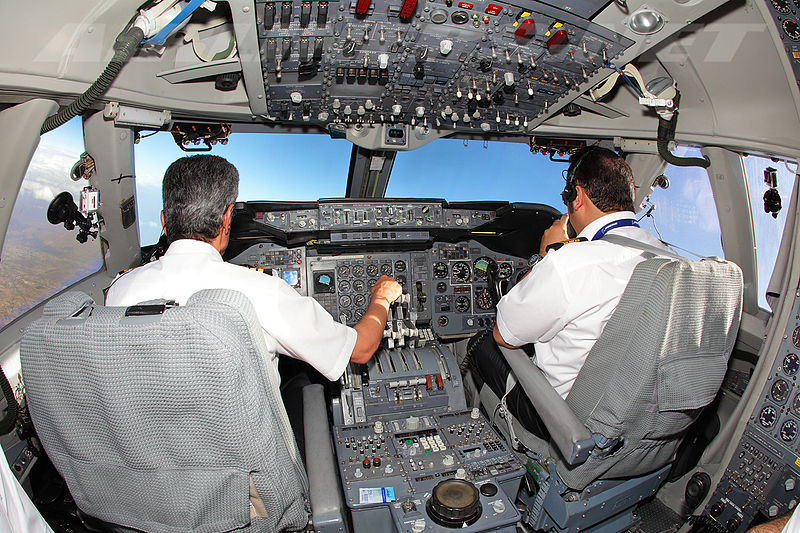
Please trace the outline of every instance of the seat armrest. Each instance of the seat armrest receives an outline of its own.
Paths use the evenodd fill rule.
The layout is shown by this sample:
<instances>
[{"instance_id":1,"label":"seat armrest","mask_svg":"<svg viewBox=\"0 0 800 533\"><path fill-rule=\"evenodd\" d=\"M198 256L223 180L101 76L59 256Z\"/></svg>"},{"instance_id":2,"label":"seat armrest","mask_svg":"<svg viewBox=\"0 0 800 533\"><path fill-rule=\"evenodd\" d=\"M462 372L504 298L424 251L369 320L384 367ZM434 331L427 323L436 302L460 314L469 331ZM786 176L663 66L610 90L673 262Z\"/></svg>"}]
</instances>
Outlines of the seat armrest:
<instances>
[{"instance_id":1,"label":"seat armrest","mask_svg":"<svg viewBox=\"0 0 800 533\"><path fill-rule=\"evenodd\" d=\"M500 346L501 352L510 366L512 371L550 433L551 439L567 464L575 465L584 463L595 446L593 438L582 422L580 422L566 402L555 390L540 370L521 349L510 349Z\"/></svg>"},{"instance_id":2,"label":"seat armrest","mask_svg":"<svg viewBox=\"0 0 800 533\"><path fill-rule=\"evenodd\" d=\"M312 519L315 531L322 533L343 531L344 526L342 511L344 503L337 473L337 465L331 440L331 434L325 402L323 385L313 384L303 387L303 416L306 464L309 483L309 494L312 511Z\"/></svg>"}]
</instances>

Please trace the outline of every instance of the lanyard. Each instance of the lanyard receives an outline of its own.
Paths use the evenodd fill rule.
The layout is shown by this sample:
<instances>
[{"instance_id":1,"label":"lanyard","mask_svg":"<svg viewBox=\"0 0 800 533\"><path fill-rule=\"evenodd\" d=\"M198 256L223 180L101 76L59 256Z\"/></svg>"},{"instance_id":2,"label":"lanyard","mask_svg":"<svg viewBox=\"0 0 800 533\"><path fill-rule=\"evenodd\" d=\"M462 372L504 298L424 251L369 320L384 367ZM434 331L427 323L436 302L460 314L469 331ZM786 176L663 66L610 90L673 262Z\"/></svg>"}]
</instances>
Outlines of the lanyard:
<instances>
[{"instance_id":1,"label":"lanyard","mask_svg":"<svg viewBox=\"0 0 800 533\"><path fill-rule=\"evenodd\" d=\"M629 219L621 219L610 222L605 225L599 229L592 239L594 241L600 239L607 233L611 230L621 227L625 227L632 226L639 227L639 226L635 219Z\"/></svg>"}]
</instances>

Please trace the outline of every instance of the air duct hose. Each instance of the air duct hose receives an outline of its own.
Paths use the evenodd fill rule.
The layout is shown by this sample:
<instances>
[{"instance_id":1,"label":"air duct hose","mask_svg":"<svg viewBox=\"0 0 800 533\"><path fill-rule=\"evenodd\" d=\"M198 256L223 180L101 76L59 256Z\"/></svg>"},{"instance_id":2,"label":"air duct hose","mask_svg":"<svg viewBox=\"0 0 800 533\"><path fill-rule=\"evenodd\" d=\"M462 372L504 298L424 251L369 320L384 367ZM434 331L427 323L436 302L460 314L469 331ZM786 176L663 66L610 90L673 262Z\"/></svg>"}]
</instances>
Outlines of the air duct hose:
<instances>
[{"instance_id":1,"label":"air duct hose","mask_svg":"<svg viewBox=\"0 0 800 533\"><path fill-rule=\"evenodd\" d=\"M46 133L64 124L76 116L80 115L105 93L120 71L134 53L144 38L144 33L141 28L134 26L129 30L120 34L115 40L115 54L103 72L87 90L67 107L46 119L41 129L41 134Z\"/></svg>"},{"instance_id":2,"label":"air duct hose","mask_svg":"<svg viewBox=\"0 0 800 533\"><path fill-rule=\"evenodd\" d=\"M7 404L5 416L0 421L0 435L5 435L15 428L17 420L17 415L19 410L19 406L17 402L12 388L2 368L0 368L0 388Z\"/></svg>"},{"instance_id":3,"label":"air duct hose","mask_svg":"<svg viewBox=\"0 0 800 533\"><path fill-rule=\"evenodd\" d=\"M671 153L668 146L670 141L674 139L676 124L678 114L676 110L669 121L659 116L659 121L657 141L657 146L660 156L668 163L673 165L682 167L695 166L706 168L710 167L710 160L705 157L701 158L689 157L678 157Z\"/></svg>"}]
</instances>

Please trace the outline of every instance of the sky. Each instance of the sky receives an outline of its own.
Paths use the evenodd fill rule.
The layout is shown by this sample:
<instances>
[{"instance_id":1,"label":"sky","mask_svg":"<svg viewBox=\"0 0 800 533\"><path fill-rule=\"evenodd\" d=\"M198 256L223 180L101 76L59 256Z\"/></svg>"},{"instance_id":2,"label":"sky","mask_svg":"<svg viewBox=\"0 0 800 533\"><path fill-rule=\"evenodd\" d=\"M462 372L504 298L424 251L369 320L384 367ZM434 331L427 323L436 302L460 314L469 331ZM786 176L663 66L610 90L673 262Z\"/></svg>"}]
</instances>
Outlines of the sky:
<instances>
[{"instance_id":1,"label":"sky","mask_svg":"<svg viewBox=\"0 0 800 533\"><path fill-rule=\"evenodd\" d=\"M563 211L560 193L564 184L562 173L567 164L552 161L540 154L531 154L527 144L440 139L414 151L398 152L387 191L387 197L443 198L450 201L493 200L544 203ZM344 196L352 144L344 140L335 140L323 135L232 134L226 146L216 145L211 153L226 157L240 170L239 200L273 200L306 201ZM665 173L670 182L670 188L655 190L645 203L656 207L640 221L642 226L678 248L685 255L722 255L719 226L713 197L706 172L696 167L682 168L669 166ZM164 171L171 162L186 155L174 143L170 134L162 132L142 139L135 147L135 168L140 240L143 245L155 243L160 234L161 182ZM84 183L73 183L65 177L83 149L80 121L74 120L43 137L23 185L23 194L42 200L49 199L62 190L71 190L75 199ZM770 164L778 170L779 187L784 203L788 203L793 181L792 173L786 168L762 158L749 156L743 158L748 180L757 246L761 305L767 307L763 293L774 263L785 218L785 210L775 219L763 211L763 169ZM677 155L698 155L697 149L680 148Z\"/></svg>"}]
</instances>

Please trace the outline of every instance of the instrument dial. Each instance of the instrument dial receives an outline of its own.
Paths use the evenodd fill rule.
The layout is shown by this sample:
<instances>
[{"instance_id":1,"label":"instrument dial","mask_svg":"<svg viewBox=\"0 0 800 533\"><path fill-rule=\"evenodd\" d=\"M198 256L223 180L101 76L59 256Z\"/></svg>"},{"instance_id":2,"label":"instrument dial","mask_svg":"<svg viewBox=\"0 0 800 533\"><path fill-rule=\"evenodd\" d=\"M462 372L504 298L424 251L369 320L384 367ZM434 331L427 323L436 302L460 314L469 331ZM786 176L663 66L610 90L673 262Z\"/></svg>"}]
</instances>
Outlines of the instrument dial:
<instances>
[{"instance_id":1,"label":"instrument dial","mask_svg":"<svg viewBox=\"0 0 800 533\"><path fill-rule=\"evenodd\" d=\"M362 294L357 294L353 299L354 302L356 306L361 307L365 305L366 301L366 297Z\"/></svg>"},{"instance_id":2,"label":"instrument dial","mask_svg":"<svg viewBox=\"0 0 800 533\"><path fill-rule=\"evenodd\" d=\"M354 265L351 270L353 276L358 277L363 277L365 273L365 269L363 265Z\"/></svg>"},{"instance_id":3,"label":"instrument dial","mask_svg":"<svg viewBox=\"0 0 800 533\"><path fill-rule=\"evenodd\" d=\"M366 275L372 278L377 277L378 273L378 266L375 264L368 264L366 268Z\"/></svg>"},{"instance_id":4,"label":"instrument dial","mask_svg":"<svg viewBox=\"0 0 800 533\"><path fill-rule=\"evenodd\" d=\"M791 9L790 8L790 4L788 0L771 0L773 7L780 13L785 14L789 14Z\"/></svg>"},{"instance_id":5,"label":"instrument dial","mask_svg":"<svg viewBox=\"0 0 800 533\"><path fill-rule=\"evenodd\" d=\"M367 281L368 285L366 286L370 287L374 286L377 282L377 280L376 278L372 278Z\"/></svg>"},{"instance_id":6,"label":"instrument dial","mask_svg":"<svg viewBox=\"0 0 800 533\"><path fill-rule=\"evenodd\" d=\"M777 418L777 412L775 408L767 404L761 411L759 417L759 422L761 426L765 428L769 428L773 426Z\"/></svg>"},{"instance_id":7,"label":"instrument dial","mask_svg":"<svg viewBox=\"0 0 800 533\"><path fill-rule=\"evenodd\" d=\"M462 295L457 297L455 301L455 307L458 312L464 313L469 311L470 307L470 302L468 297Z\"/></svg>"},{"instance_id":8,"label":"instrument dial","mask_svg":"<svg viewBox=\"0 0 800 533\"><path fill-rule=\"evenodd\" d=\"M462 261L458 261L453 264L451 269L452 273L453 281L459 283L468 283L470 280L470 267L468 263Z\"/></svg>"},{"instance_id":9,"label":"instrument dial","mask_svg":"<svg viewBox=\"0 0 800 533\"><path fill-rule=\"evenodd\" d=\"M798 326L793 330L792 337L792 341L795 347L800 348L800 326Z\"/></svg>"},{"instance_id":10,"label":"instrument dial","mask_svg":"<svg viewBox=\"0 0 800 533\"><path fill-rule=\"evenodd\" d=\"M789 385L785 380L779 379L772 385L771 390L771 396L776 402L781 404L785 402L788 396L789 390Z\"/></svg>"},{"instance_id":11,"label":"instrument dial","mask_svg":"<svg viewBox=\"0 0 800 533\"><path fill-rule=\"evenodd\" d=\"M406 277L402 275L398 275L395 280L399 283L404 287L407 281Z\"/></svg>"},{"instance_id":12,"label":"instrument dial","mask_svg":"<svg viewBox=\"0 0 800 533\"><path fill-rule=\"evenodd\" d=\"M482 279L486 279L488 275L488 270L491 264L496 263L493 259L487 256L482 256L473 261L473 268L475 275Z\"/></svg>"},{"instance_id":13,"label":"instrument dial","mask_svg":"<svg viewBox=\"0 0 800 533\"><path fill-rule=\"evenodd\" d=\"M359 292L363 292L365 289L365 282L362 280L358 279L354 281L353 282L353 287L354 291Z\"/></svg>"},{"instance_id":14,"label":"instrument dial","mask_svg":"<svg viewBox=\"0 0 800 533\"><path fill-rule=\"evenodd\" d=\"M800 361L796 354L787 354L784 359L782 366L783 370L788 376L792 376L797 373L798 369L800 369Z\"/></svg>"},{"instance_id":15,"label":"instrument dial","mask_svg":"<svg viewBox=\"0 0 800 533\"><path fill-rule=\"evenodd\" d=\"M354 313L354 318L357 322L358 321L364 316L365 312L365 310L363 309L356 309Z\"/></svg>"},{"instance_id":16,"label":"instrument dial","mask_svg":"<svg viewBox=\"0 0 800 533\"><path fill-rule=\"evenodd\" d=\"M383 275L391 276L392 274L392 265L388 263L385 263L380 266L380 273Z\"/></svg>"},{"instance_id":17,"label":"instrument dial","mask_svg":"<svg viewBox=\"0 0 800 533\"><path fill-rule=\"evenodd\" d=\"M403 260L399 260L394 263L394 268L396 272L404 272L406 269L406 264Z\"/></svg>"},{"instance_id":18,"label":"instrument dial","mask_svg":"<svg viewBox=\"0 0 800 533\"><path fill-rule=\"evenodd\" d=\"M346 293L350 291L351 289L351 285L349 281L343 280L341 280L338 286L339 292Z\"/></svg>"},{"instance_id":19,"label":"instrument dial","mask_svg":"<svg viewBox=\"0 0 800 533\"><path fill-rule=\"evenodd\" d=\"M487 288L481 288L476 291L475 300L475 304L478 309L484 310L488 310L492 308L494 304L494 302Z\"/></svg>"},{"instance_id":20,"label":"instrument dial","mask_svg":"<svg viewBox=\"0 0 800 533\"><path fill-rule=\"evenodd\" d=\"M352 312L346 309L342 309L341 311L340 309L340 320L341 322L341 317L344 317L344 321L347 322L351 321L353 316Z\"/></svg>"},{"instance_id":21,"label":"instrument dial","mask_svg":"<svg viewBox=\"0 0 800 533\"><path fill-rule=\"evenodd\" d=\"M439 262L434 263L433 268L433 274L435 278L440 279L447 278L449 274L447 264L444 262L439 261Z\"/></svg>"},{"instance_id":22,"label":"instrument dial","mask_svg":"<svg viewBox=\"0 0 800 533\"><path fill-rule=\"evenodd\" d=\"M800 40L800 26L795 20L789 19L785 19L782 25L784 31L789 38L793 40Z\"/></svg>"},{"instance_id":23,"label":"instrument dial","mask_svg":"<svg viewBox=\"0 0 800 533\"><path fill-rule=\"evenodd\" d=\"M793 412L797 415L800 416L800 394L797 394L794 398L793 402L792 407Z\"/></svg>"},{"instance_id":24,"label":"instrument dial","mask_svg":"<svg viewBox=\"0 0 800 533\"><path fill-rule=\"evenodd\" d=\"M342 295L339 299L339 303L340 307L345 308L350 307L351 303L352 305L352 300L350 296L346 295Z\"/></svg>"},{"instance_id":25,"label":"instrument dial","mask_svg":"<svg viewBox=\"0 0 800 533\"><path fill-rule=\"evenodd\" d=\"M513 268L512 263L504 262L499 263L497 277L500 279L508 279L512 276L513 272Z\"/></svg>"},{"instance_id":26,"label":"instrument dial","mask_svg":"<svg viewBox=\"0 0 800 533\"><path fill-rule=\"evenodd\" d=\"M449 320L447 316L445 315L440 315L437 320L438 325L441 327L445 327L449 324Z\"/></svg>"},{"instance_id":27,"label":"instrument dial","mask_svg":"<svg viewBox=\"0 0 800 533\"><path fill-rule=\"evenodd\" d=\"M798 430L798 425L796 421L790 419L785 421L782 425L780 431L780 436L783 441L787 442L791 442L796 437Z\"/></svg>"},{"instance_id":28,"label":"instrument dial","mask_svg":"<svg viewBox=\"0 0 800 533\"><path fill-rule=\"evenodd\" d=\"M442 293L446 292L447 288L447 284L444 282L438 282L436 286L436 291L440 293Z\"/></svg>"},{"instance_id":29,"label":"instrument dial","mask_svg":"<svg viewBox=\"0 0 800 533\"><path fill-rule=\"evenodd\" d=\"M337 272L340 278L343 277L349 277L351 272L351 270L349 266L345 265L342 265L338 267Z\"/></svg>"}]
</instances>

